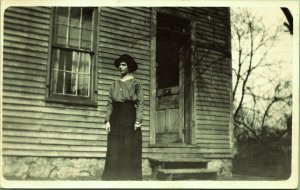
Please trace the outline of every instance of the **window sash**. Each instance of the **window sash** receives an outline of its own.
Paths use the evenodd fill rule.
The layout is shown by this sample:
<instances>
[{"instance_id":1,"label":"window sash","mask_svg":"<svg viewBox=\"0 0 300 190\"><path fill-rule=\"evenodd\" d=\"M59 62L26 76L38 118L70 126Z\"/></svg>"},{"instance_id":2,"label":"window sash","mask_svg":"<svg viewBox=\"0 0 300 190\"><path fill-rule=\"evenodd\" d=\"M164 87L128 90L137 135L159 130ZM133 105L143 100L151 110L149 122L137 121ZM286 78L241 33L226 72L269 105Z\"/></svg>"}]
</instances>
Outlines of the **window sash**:
<instances>
[{"instance_id":1,"label":"window sash","mask_svg":"<svg viewBox=\"0 0 300 190\"><path fill-rule=\"evenodd\" d=\"M52 94L56 94L76 96L89 97L90 95L91 79L92 74L91 74L93 58L90 54L81 52L61 50L62 49L53 49L52 58L52 66L51 70L52 74L51 82L52 80L51 90Z\"/></svg>"},{"instance_id":2,"label":"window sash","mask_svg":"<svg viewBox=\"0 0 300 190\"><path fill-rule=\"evenodd\" d=\"M55 12L54 27L54 32L53 45L55 46L59 46L68 48L72 48L80 50L83 50L94 51L94 46L93 46L95 29L94 22L96 16L95 15L95 9L89 8L79 8L80 10L80 17L78 23L78 25L74 25L74 20L72 24L71 13L71 9L75 9L73 7L69 7L67 8L56 8ZM67 9L67 14L64 22L60 22L60 16L62 16L58 14L58 9ZM87 10L85 9L92 11L90 22L91 23L87 24L88 22L87 21L83 21L84 17L83 12Z\"/></svg>"}]
</instances>

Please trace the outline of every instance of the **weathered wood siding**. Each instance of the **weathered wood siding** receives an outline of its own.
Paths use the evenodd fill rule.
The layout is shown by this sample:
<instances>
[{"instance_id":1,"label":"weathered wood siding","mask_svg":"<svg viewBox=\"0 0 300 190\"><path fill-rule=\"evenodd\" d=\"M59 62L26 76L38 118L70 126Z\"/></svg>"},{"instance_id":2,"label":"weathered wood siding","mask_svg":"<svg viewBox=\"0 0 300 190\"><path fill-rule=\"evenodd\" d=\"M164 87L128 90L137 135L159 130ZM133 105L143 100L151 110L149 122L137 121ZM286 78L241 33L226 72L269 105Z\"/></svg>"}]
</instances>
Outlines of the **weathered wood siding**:
<instances>
[{"instance_id":1,"label":"weathered wood siding","mask_svg":"<svg viewBox=\"0 0 300 190\"><path fill-rule=\"evenodd\" d=\"M230 27L229 8L215 8L211 9L207 8L195 10L197 15L196 30L195 66L195 82L195 90L196 134L196 142L199 147L203 148L207 148L216 153L221 152L225 152L230 153L230 135L231 103L231 99L230 95L231 91L230 80L231 82L230 45Z\"/></svg>"},{"instance_id":2,"label":"weathered wood siding","mask_svg":"<svg viewBox=\"0 0 300 190\"><path fill-rule=\"evenodd\" d=\"M98 69L98 79L97 83L98 95L98 107L78 106L73 106L56 103L45 102L48 58L49 54L50 25L51 9L46 7L10 7L4 13L4 41L3 120L3 155L40 156L93 157L104 157L106 150L106 135L104 123L108 91L110 84L119 77L119 73L113 66L114 59L125 52L131 54L139 64L139 70L134 75L143 82L145 101L145 106L143 126L143 153L145 157L155 155L171 155L175 157L222 157L230 156L229 142L230 90L230 66L227 58L215 62L224 56L224 50L228 50L229 36L228 16L229 12L223 8L214 9L208 8L183 8L169 9L183 15L189 15L196 23L195 69L196 77L194 86L195 92L194 102L195 128L195 143L200 147L168 148L149 148L150 134L150 82L151 12L150 8L121 8L101 7L99 14Z\"/></svg>"},{"instance_id":3,"label":"weathered wood siding","mask_svg":"<svg viewBox=\"0 0 300 190\"><path fill-rule=\"evenodd\" d=\"M10 7L5 11L4 18L4 63L3 116L3 155L10 155L47 156L72 156L81 157L104 156L106 148L106 136L103 124L103 119L99 116L103 109L100 104L98 108L73 106L45 102L46 86L47 82L46 80L49 50L48 44L50 37L50 17L51 9L44 7L21 7L23 8Z\"/></svg>"}]
</instances>

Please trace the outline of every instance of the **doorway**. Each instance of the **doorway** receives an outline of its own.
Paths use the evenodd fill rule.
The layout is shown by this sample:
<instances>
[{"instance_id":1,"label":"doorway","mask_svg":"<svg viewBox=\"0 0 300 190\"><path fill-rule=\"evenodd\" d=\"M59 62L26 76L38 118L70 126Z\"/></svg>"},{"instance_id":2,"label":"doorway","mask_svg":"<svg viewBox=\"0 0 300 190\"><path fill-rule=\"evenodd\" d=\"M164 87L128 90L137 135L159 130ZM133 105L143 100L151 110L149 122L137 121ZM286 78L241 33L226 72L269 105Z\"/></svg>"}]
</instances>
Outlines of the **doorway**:
<instances>
[{"instance_id":1,"label":"doorway","mask_svg":"<svg viewBox=\"0 0 300 190\"><path fill-rule=\"evenodd\" d=\"M191 68L189 52L191 35L190 34L190 21L182 18L171 15L159 13L157 15L156 44L156 63L157 61L156 70L156 120L156 144L167 144L190 143L189 139L190 107L188 100L190 87L191 86L190 75Z\"/></svg>"}]
</instances>

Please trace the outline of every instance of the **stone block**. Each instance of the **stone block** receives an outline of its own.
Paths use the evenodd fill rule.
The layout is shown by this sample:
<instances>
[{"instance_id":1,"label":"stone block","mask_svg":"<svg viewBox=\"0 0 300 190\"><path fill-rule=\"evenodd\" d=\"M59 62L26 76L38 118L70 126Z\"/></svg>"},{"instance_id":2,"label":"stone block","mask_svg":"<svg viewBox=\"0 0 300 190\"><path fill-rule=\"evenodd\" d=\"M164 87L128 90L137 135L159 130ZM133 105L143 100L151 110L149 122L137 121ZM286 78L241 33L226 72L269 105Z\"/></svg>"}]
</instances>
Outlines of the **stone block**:
<instances>
[{"instance_id":1,"label":"stone block","mask_svg":"<svg viewBox=\"0 0 300 190\"><path fill-rule=\"evenodd\" d=\"M218 170L218 176L232 176L232 160L228 159L216 159L209 161L207 166L207 170L208 169Z\"/></svg>"},{"instance_id":2,"label":"stone block","mask_svg":"<svg viewBox=\"0 0 300 190\"><path fill-rule=\"evenodd\" d=\"M79 180L83 179L86 180L100 180L103 172L105 160L100 158L59 158L37 157L25 157L7 156L3 156L3 176L8 179L27 180L25 179L32 180L36 179L45 180L70 180L74 179Z\"/></svg>"},{"instance_id":3,"label":"stone block","mask_svg":"<svg viewBox=\"0 0 300 190\"><path fill-rule=\"evenodd\" d=\"M142 162L142 172L143 176L147 177L146 178L151 176L152 174L152 169L150 165L150 163L148 159L143 159Z\"/></svg>"}]
</instances>

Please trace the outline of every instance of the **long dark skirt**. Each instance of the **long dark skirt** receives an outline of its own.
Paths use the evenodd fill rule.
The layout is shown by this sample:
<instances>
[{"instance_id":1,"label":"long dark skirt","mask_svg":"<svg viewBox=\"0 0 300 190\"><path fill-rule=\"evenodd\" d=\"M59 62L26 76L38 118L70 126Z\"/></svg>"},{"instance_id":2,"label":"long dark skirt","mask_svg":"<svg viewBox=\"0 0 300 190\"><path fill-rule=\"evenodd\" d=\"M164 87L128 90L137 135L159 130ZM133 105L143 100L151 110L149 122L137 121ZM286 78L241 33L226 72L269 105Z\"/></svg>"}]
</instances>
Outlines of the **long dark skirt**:
<instances>
[{"instance_id":1,"label":"long dark skirt","mask_svg":"<svg viewBox=\"0 0 300 190\"><path fill-rule=\"evenodd\" d=\"M142 169L141 165L142 145L142 138L141 129L134 130L134 125L136 117L136 110L135 106L133 102L127 101L129 102L113 102L113 109L110 121L111 130L108 134L108 142L107 149L105 166L103 175L101 180L142 180Z\"/></svg>"}]
</instances>

